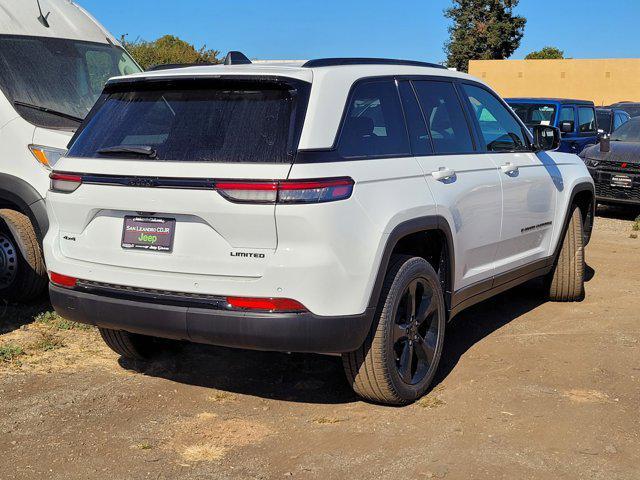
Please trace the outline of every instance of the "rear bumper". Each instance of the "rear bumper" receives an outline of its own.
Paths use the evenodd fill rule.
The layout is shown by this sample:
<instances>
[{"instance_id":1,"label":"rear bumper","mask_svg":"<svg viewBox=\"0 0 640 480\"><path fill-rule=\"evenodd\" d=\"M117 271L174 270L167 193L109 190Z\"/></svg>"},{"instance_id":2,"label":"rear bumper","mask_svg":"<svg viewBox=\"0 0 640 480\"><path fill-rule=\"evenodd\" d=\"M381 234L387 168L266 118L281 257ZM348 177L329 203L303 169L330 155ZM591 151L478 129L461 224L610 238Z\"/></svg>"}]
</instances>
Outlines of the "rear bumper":
<instances>
[{"instance_id":1,"label":"rear bumper","mask_svg":"<svg viewBox=\"0 0 640 480\"><path fill-rule=\"evenodd\" d=\"M371 325L373 314L372 308L360 315L338 317L320 316L309 313L260 313L211 309L197 306L172 305L69 289L50 284L49 288L51 301L58 314L69 320L106 328L159 337L223 346L261 350L323 353L340 353L356 350L364 341Z\"/></svg>"}]
</instances>

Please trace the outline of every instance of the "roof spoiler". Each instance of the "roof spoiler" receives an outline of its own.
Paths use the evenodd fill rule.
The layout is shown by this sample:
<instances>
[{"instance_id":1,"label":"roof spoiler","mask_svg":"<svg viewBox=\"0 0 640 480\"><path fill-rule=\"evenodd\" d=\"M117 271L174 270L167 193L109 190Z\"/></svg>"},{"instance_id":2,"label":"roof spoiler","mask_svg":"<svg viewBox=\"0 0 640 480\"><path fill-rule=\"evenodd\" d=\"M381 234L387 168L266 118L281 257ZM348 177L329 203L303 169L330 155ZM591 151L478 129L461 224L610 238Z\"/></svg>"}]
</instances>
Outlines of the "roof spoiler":
<instances>
[{"instance_id":1,"label":"roof spoiler","mask_svg":"<svg viewBox=\"0 0 640 480\"><path fill-rule=\"evenodd\" d=\"M225 65L244 65L253 63L241 52L237 51L229 51L225 57L223 63Z\"/></svg>"},{"instance_id":2,"label":"roof spoiler","mask_svg":"<svg viewBox=\"0 0 640 480\"><path fill-rule=\"evenodd\" d=\"M192 67L196 66L200 66L215 65L212 63L206 62L208 63L198 63L176 64L160 64L150 67L145 71L154 71L171 69L182 68Z\"/></svg>"}]
</instances>

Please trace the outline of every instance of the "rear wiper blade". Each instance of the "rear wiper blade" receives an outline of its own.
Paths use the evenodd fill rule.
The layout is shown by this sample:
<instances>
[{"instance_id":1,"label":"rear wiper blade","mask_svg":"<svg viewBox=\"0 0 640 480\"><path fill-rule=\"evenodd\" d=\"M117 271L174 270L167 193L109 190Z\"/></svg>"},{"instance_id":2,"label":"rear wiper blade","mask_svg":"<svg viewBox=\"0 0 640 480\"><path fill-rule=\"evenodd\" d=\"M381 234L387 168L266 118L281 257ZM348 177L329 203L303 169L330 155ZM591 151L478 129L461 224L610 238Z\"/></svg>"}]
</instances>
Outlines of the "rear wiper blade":
<instances>
[{"instance_id":1,"label":"rear wiper blade","mask_svg":"<svg viewBox=\"0 0 640 480\"><path fill-rule=\"evenodd\" d=\"M15 105L33 109L54 115L74 121L78 123L83 123L84 119L76 116L45 107L41 106L20 101L14 101L13 104Z\"/></svg>"},{"instance_id":2,"label":"rear wiper blade","mask_svg":"<svg viewBox=\"0 0 640 480\"><path fill-rule=\"evenodd\" d=\"M115 146L107 147L98 150L99 154L113 155L122 154L132 154L146 156L151 158L155 158L157 153L153 147L145 145L119 145Z\"/></svg>"}]
</instances>

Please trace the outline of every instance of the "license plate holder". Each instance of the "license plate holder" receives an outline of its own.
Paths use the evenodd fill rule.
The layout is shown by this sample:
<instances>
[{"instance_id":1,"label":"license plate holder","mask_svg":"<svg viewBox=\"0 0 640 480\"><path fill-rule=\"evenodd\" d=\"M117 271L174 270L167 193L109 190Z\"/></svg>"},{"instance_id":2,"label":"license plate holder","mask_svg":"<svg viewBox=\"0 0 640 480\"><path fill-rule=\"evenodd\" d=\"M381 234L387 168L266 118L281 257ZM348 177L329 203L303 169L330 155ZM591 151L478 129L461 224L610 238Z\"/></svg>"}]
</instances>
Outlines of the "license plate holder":
<instances>
[{"instance_id":1,"label":"license plate holder","mask_svg":"<svg viewBox=\"0 0 640 480\"><path fill-rule=\"evenodd\" d=\"M176 220L171 218L132 216L124 216L121 246L124 249L135 249L168 253L172 253L175 232Z\"/></svg>"},{"instance_id":2,"label":"license plate holder","mask_svg":"<svg viewBox=\"0 0 640 480\"><path fill-rule=\"evenodd\" d=\"M633 187L633 180L631 176L625 175L613 175L610 180L610 184L612 187L623 188L629 189Z\"/></svg>"}]
</instances>

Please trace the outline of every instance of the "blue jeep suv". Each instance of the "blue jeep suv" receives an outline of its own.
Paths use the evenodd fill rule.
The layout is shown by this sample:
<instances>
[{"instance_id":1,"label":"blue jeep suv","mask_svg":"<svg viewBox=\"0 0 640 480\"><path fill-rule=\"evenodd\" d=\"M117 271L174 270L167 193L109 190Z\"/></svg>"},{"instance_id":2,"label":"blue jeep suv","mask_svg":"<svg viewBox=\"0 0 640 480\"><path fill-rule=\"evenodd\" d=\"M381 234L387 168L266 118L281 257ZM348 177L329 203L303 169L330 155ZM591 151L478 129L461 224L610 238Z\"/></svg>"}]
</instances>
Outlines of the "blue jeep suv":
<instances>
[{"instance_id":1,"label":"blue jeep suv","mask_svg":"<svg viewBox=\"0 0 640 480\"><path fill-rule=\"evenodd\" d=\"M567 99L541 98L507 98L506 101L527 126L531 128L536 125L550 125L559 128L563 137L558 151L578 154L587 147L599 143L598 128L594 103L590 101Z\"/></svg>"}]
</instances>

